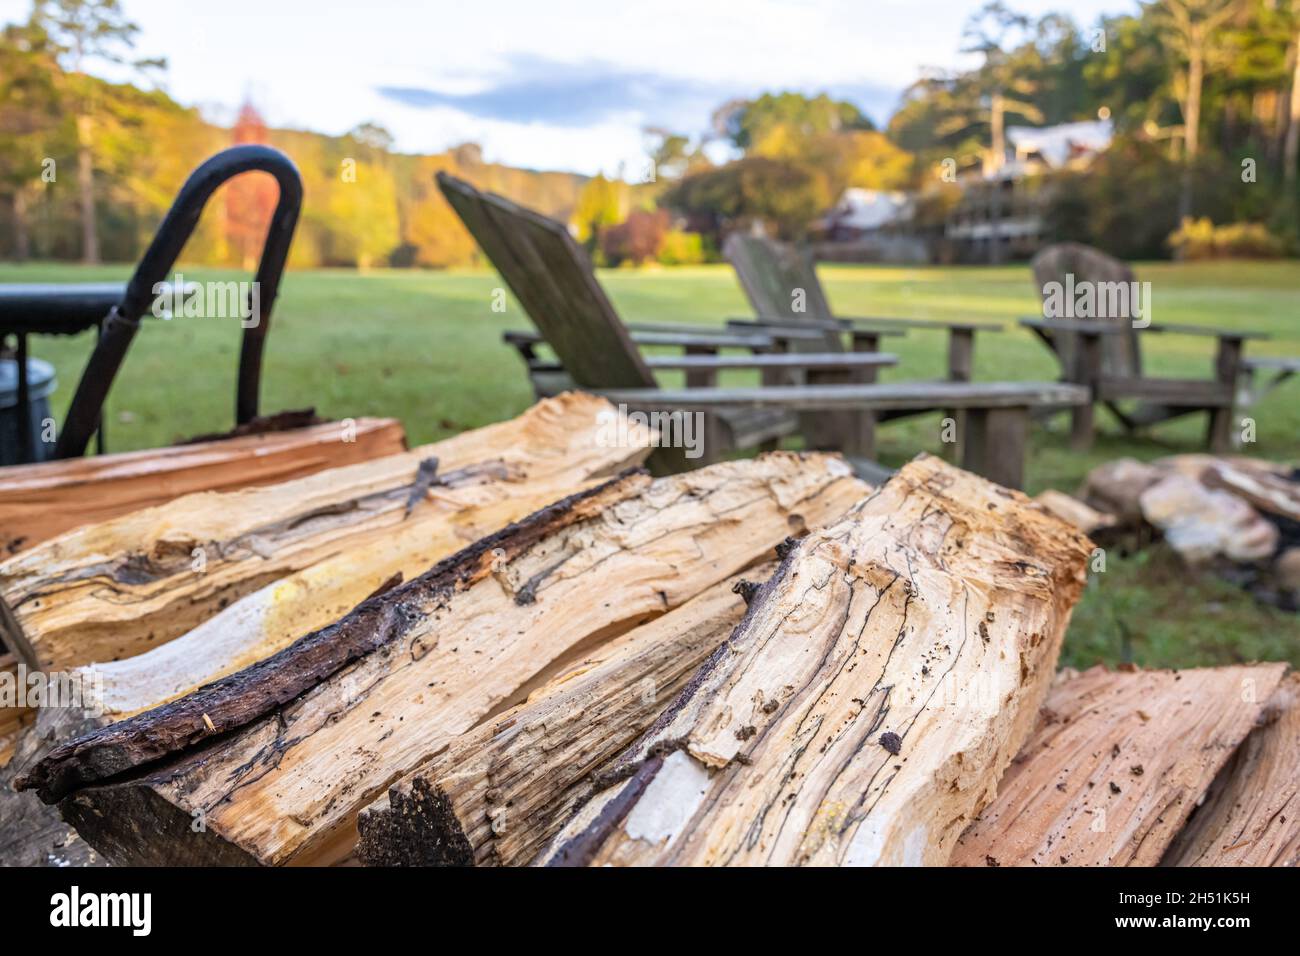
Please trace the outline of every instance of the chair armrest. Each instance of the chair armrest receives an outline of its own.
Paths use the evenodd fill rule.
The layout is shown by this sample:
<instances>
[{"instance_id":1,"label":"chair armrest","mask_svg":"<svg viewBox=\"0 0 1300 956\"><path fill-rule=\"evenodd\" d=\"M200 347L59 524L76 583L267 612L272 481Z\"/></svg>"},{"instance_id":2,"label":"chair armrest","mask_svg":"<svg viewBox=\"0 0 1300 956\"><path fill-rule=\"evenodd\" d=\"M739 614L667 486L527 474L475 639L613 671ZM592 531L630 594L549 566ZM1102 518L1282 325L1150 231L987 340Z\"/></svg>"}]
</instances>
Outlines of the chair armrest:
<instances>
[{"instance_id":1,"label":"chair armrest","mask_svg":"<svg viewBox=\"0 0 1300 956\"><path fill-rule=\"evenodd\" d=\"M723 331L714 332L684 333L649 331L631 331L631 339L635 344L650 346L672 346L687 347L768 349L775 343L771 335ZM531 347L545 342L544 338L536 332L508 331L503 334L503 341L523 351L523 347Z\"/></svg>"},{"instance_id":2,"label":"chair armrest","mask_svg":"<svg viewBox=\"0 0 1300 956\"><path fill-rule=\"evenodd\" d=\"M854 329L861 328L865 330L886 329L934 329L956 331L983 332L1004 332L1004 326L999 323L984 323L956 320L873 317L837 317L837 321L846 323L848 328Z\"/></svg>"},{"instance_id":3,"label":"chair armrest","mask_svg":"<svg viewBox=\"0 0 1300 956\"><path fill-rule=\"evenodd\" d=\"M1019 321L1022 326L1037 330L1074 332L1086 334L1117 334L1130 332L1130 326L1106 322L1077 319L1061 319L1021 318Z\"/></svg>"},{"instance_id":4,"label":"chair armrest","mask_svg":"<svg viewBox=\"0 0 1300 956\"><path fill-rule=\"evenodd\" d=\"M789 338L807 339L822 338L821 332L827 331L848 332L853 330L852 326L840 320L810 319L806 320L782 319L727 319L727 327L741 329L750 328ZM887 328L863 329L871 334L901 336L906 335L906 328Z\"/></svg>"},{"instance_id":5,"label":"chair armrest","mask_svg":"<svg viewBox=\"0 0 1300 956\"><path fill-rule=\"evenodd\" d=\"M1051 382L956 383L951 382L905 382L882 384L854 384L682 389L597 389L592 391L615 402L624 402L632 406L707 410L730 407L775 407L793 410L895 410L1031 408L1060 405L1084 405L1092 399L1089 390L1079 385Z\"/></svg>"},{"instance_id":6,"label":"chair armrest","mask_svg":"<svg viewBox=\"0 0 1300 956\"><path fill-rule=\"evenodd\" d=\"M720 327L715 324L707 323L666 322L629 322L624 325L631 332L654 332L692 334L709 334L721 331Z\"/></svg>"},{"instance_id":7,"label":"chair armrest","mask_svg":"<svg viewBox=\"0 0 1300 956\"><path fill-rule=\"evenodd\" d=\"M631 338L635 344L647 346L674 346L683 347L769 349L774 345L774 336L762 334L747 334L725 331L696 333L642 332L632 331Z\"/></svg>"},{"instance_id":8,"label":"chair armrest","mask_svg":"<svg viewBox=\"0 0 1300 956\"><path fill-rule=\"evenodd\" d=\"M1270 333L1254 330L1244 330L1212 327L1174 323L1161 323L1143 327L1138 327L1138 331L1149 332L1209 336L1224 339L1246 340L1251 339L1261 340L1271 338Z\"/></svg>"},{"instance_id":9,"label":"chair armrest","mask_svg":"<svg viewBox=\"0 0 1300 956\"><path fill-rule=\"evenodd\" d=\"M651 356L646 359L647 366L655 370L716 370L739 369L769 369L820 370L874 368L897 365L898 356L888 353L859 353L778 353L774 354L714 356L705 355L669 356Z\"/></svg>"}]
</instances>

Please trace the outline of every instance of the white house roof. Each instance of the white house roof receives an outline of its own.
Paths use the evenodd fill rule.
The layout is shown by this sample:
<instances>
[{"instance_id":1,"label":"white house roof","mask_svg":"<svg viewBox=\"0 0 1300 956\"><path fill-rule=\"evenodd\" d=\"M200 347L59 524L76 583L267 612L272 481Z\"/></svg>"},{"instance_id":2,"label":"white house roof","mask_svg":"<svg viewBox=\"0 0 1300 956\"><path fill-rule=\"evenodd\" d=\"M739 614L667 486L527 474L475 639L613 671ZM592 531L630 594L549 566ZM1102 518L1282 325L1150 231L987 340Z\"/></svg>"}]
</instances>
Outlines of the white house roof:
<instances>
[{"instance_id":1,"label":"white house roof","mask_svg":"<svg viewBox=\"0 0 1300 956\"><path fill-rule=\"evenodd\" d=\"M1080 154L1093 154L1106 150L1113 137L1113 125L1110 120L1097 120L1070 123L1041 128L1014 126L1007 127L1006 136L1019 157L1036 151L1052 168L1061 167L1071 158Z\"/></svg>"},{"instance_id":2,"label":"white house roof","mask_svg":"<svg viewBox=\"0 0 1300 956\"><path fill-rule=\"evenodd\" d=\"M894 222L902 221L912 218L914 204L912 198L904 192L872 190L854 187L846 189L840 200L827 216L827 220L834 225L866 231L877 229Z\"/></svg>"}]
</instances>

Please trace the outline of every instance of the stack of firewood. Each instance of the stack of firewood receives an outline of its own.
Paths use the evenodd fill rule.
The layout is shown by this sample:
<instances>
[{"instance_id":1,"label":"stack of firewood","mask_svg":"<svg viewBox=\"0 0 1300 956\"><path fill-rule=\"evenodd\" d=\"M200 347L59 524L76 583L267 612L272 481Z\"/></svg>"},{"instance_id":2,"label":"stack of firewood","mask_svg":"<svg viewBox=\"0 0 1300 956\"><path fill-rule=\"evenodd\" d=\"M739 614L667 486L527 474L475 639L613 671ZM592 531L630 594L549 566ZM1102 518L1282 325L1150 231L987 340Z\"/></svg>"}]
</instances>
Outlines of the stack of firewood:
<instances>
[{"instance_id":1,"label":"stack of firewood","mask_svg":"<svg viewBox=\"0 0 1300 956\"><path fill-rule=\"evenodd\" d=\"M1145 540L1159 535L1188 565L1216 572L1247 588L1261 601L1293 611L1300 611L1300 471L1290 466L1250 457L1191 454L1160 459L1147 463L1125 458L1096 467L1089 475L1073 508L1095 508L1090 514L1107 536L1127 529Z\"/></svg>"},{"instance_id":2,"label":"stack of firewood","mask_svg":"<svg viewBox=\"0 0 1300 956\"><path fill-rule=\"evenodd\" d=\"M12 863L637 865L1038 863L1295 862L1300 836L1294 781L1298 722L1283 664L1181 672L1056 674L1056 660L1094 545L1078 528L1022 496L923 455L877 489L861 483L837 456L778 452L655 480L639 468L655 437L629 423L622 446L609 447L608 404L572 393L540 403L518 418L427 447L251 489L193 494L64 533L0 563L1 628L17 667L81 675L104 690L90 705L47 707L0 725L13 751L0 779L0 861ZM1247 848L1224 846L1227 834L1253 834Z\"/></svg>"}]
</instances>

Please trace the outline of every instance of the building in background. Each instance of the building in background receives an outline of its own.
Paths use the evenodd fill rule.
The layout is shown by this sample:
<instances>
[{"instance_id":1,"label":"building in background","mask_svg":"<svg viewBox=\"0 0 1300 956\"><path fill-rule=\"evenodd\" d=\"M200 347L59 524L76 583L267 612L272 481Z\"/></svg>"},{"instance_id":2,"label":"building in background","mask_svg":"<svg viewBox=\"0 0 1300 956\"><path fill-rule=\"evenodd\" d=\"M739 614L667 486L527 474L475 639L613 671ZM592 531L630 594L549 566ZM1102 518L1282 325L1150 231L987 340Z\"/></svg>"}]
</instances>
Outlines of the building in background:
<instances>
[{"instance_id":1,"label":"building in background","mask_svg":"<svg viewBox=\"0 0 1300 956\"><path fill-rule=\"evenodd\" d=\"M839 201L813 228L816 244L815 253L817 258L832 261L914 263L930 261L930 251L926 242L912 229L916 206L915 196L907 192L848 188Z\"/></svg>"}]
</instances>

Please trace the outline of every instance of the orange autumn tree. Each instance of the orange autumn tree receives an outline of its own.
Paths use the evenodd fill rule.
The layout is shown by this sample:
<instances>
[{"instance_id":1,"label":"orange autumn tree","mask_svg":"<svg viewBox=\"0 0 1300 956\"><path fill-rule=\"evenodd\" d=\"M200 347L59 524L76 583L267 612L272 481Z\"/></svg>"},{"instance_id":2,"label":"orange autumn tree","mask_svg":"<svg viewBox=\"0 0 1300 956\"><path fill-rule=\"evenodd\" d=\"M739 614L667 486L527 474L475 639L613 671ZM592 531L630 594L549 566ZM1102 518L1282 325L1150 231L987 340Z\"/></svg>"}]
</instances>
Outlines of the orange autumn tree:
<instances>
[{"instance_id":1,"label":"orange autumn tree","mask_svg":"<svg viewBox=\"0 0 1300 956\"><path fill-rule=\"evenodd\" d=\"M255 172L239 176L228 184L225 190L225 238L231 257L247 269L253 269L260 254L266 231L277 201L277 189L274 179L268 174ZM266 144L269 138L265 121L253 105L246 101L240 110L237 121L232 130L233 144Z\"/></svg>"}]
</instances>

